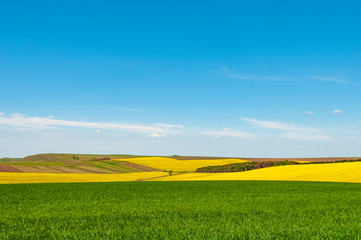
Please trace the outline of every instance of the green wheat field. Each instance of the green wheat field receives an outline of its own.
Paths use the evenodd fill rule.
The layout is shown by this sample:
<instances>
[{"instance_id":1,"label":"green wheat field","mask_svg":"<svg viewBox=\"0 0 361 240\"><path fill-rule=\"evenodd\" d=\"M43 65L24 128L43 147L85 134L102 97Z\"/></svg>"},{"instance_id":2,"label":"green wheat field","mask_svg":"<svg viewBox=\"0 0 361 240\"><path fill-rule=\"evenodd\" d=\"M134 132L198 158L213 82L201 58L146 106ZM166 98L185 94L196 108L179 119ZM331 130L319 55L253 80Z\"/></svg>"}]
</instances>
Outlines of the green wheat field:
<instances>
[{"instance_id":1,"label":"green wheat field","mask_svg":"<svg viewBox=\"0 0 361 240\"><path fill-rule=\"evenodd\" d=\"M357 239L361 238L361 185L350 183L290 182L246 181L206 181L202 182L129 182L95 183L9 184L0 185L0 239Z\"/></svg>"}]
</instances>

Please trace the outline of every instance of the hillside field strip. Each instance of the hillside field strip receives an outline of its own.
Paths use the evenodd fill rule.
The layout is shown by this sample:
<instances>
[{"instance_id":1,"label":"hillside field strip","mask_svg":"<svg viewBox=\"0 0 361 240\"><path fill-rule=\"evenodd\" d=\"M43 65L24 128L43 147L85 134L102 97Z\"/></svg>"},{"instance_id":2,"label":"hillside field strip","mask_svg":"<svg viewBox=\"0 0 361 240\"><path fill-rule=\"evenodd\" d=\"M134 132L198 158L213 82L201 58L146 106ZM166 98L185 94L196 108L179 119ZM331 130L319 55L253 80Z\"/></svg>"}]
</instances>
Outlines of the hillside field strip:
<instances>
[{"instance_id":1,"label":"hillside field strip","mask_svg":"<svg viewBox=\"0 0 361 240\"><path fill-rule=\"evenodd\" d=\"M112 161L125 161L136 164L154 168L167 171L184 172L194 172L198 168L207 166L220 165L224 165L233 163L237 163L248 162L248 160L236 159L229 159L195 160L180 160L172 158L160 157L142 157L140 158L119 159L119 160L115 159Z\"/></svg>"},{"instance_id":2,"label":"hillside field strip","mask_svg":"<svg viewBox=\"0 0 361 240\"><path fill-rule=\"evenodd\" d=\"M113 161L110 159L115 158L119 159L124 158L130 158L133 156L125 155L108 155L104 156L100 155L90 155L82 154L84 155L64 154L39 154L37 155L29 156L22 159L0 159L0 172L14 172L37 173L82 173L87 174L91 173L106 174L133 173L131 172L148 172L158 171L160 170L124 161Z\"/></svg>"}]
</instances>

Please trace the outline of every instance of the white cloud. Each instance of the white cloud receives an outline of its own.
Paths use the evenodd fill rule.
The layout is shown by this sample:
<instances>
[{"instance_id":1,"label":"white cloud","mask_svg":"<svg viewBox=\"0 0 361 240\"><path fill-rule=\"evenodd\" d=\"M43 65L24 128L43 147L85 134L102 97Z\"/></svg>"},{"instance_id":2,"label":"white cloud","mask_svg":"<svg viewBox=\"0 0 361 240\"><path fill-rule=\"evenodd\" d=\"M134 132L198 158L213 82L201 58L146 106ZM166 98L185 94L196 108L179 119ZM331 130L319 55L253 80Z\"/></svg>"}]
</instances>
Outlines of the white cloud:
<instances>
[{"instance_id":1,"label":"white cloud","mask_svg":"<svg viewBox=\"0 0 361 240\"><path fill-rule=\"evenodd\" d=\"M213 136L210 138L217 139L221 138L221 136Z\"/></svg>"},{"instance_id":2,"label":"white cloud","mask_svg":"<svg viewBox=\"0 0 361 240\"><path fill-rule=\"evenodd\" d=\"M202 133L205 135L209 135L216 139L223 137L227 137L240 138L250 139L253 138L253 135L245 131L230 130L229 128L223 128L223 130L217 131L206 131Z\"/></svg>"},{"instance_id":3,"label":"white cloud","mask_svg":"<svg viewBox=\"0 0 361 240\"><path fill-rule=\"evenodd\" d=\"M101 133L103 131L101 129L97 129L96 132L97 133Z\"/></svg>"},{"instance_id":4,"label":"white cloud","mask_svg":"<svg viewBox=\"0 0 361 240\"><path fill-rule=\"evenodd\" d=\"M275 129L284 130L293 130L297 128L295 125L290 124L277 121L270 121L260 120L249 118L242 118L243 121L245 121L250 124L258 127L265 128Z\"/></svg>"},{"instance_id":5,"label":"white cloud","mask_svg":"<svg viewBox=\"0 0 361 240\"><path fill-rule=\"evenodd\" d=\"M313 133L309 133L305 132L306 133L294 132L288 132L282 135L283 139L284 138L300 140L332 140L332 138L326 135Z\"/></svg>"},{"instance_id":6,"label":"white cloud","mask_svg":"<svg viewBox=\"0 0 361 240\"><path fill-rule=\"evenodd\" d=\"M314 114L314 111L305 111L306 114Z\"/></svg>"},{"instance_id":7,"label":"white cloud","mask_svg":"<svg viewBox=\"0 0 361 240\"><path fill-rule=\"evenodd\" d=\"M341 83L345 84L350 82L345 79L347 78L340 78L330 77L316 76L312 76L310 77L316 80L330 82Z\"/></svg>"},{"instance_id":8,"label":"white cloud","mask_svg":"<svg viewBox=\"0 0 361 240\"><path fill-rule=\"evenodd\" d=\"M293 124L276 121L271 121L259 120L248 118L242 118L242 120L243 120L254 126L260 127L263 128L274 129L278 130L287 131L285 134L281 135L281 137L290 139L309 140L331 140L332 138L323 133L320 129L301 126Z\"/></svg>"},{"instance_id":9,"label":"white cloud","mask_svg":"<svg viewBox=\"0 0 361 240\"><path fill-rule=\"evenodd\" d=\"M260 77L254 76L249 76L241 75L231 74L226 75L231 78L241 79L246 80L263 80L259 78Z\"/></svg>"},{"instance_id":10,"label":"white cloud","mask_svg":"<svg viewBox=\"0 0 361 240\"><path fill-rule=\"evenodd\" d=\"M231 70L227 67L223 66L222 68L221 66L221 70L225 71L229 71Z\"/></svg>"},{"instance_id":11,"label":"white cloud","mask_svg":"<svg viewBox=\"0 0 361 240\"><path fill-rule=\"evenodd\" d=\"M20 113L14 113L10 115L15 118L16 117L25 117L25 115Z\"/></svg>"},{"instance_id":12,"label":"white cloud","mask_svg":"<svg viewBox=\"0 0 361 240\"><path fill-rule=\"evenodd\" d=\"M227 74L228 77L233 78L245 80L255 80L272 81L282 81L290 79L285 77L265 76L250 76L246 75L232 74Z\"/></svg>"},{"instance_id":13,"label":"white cloud","mask_svg":"<svg viewBox=\"0 0 361 240\"><path fill-rule=\"evenodd\" d=\"M0 125L3 125L21 128L24 129L28 128L29 129L45 129L57 127L66 127L87 128L104 129L108 129L124 131L142 133L152 133L156 132L163 133L176 133L180 130L175 130L183 127L182 125L162 124L153 124L145 125L137 124L115 123L92 122L80 121L73 121L56 119L52 118L34 117L27 117L21 114L17 113L9 117L4 117L0 116Z\"/></svg>"},{"instance_id":14,"label":"white cloud","mask_svg":"<svg viewBox=\"0 0 361 240\"><path fill-rule=\"evenodd\" d=\"M158 124L154 124L154 126L162 127L171 128L184 128L184 126L180 125L168 124L156 123Z\"/></svg>"},{"instance_id":15,"label":"white cloud","mask_svg":"<svg viewBox=\"0 0 361 240\"><path fill-rule=\"evenodd\" d=\"M6 142L10 141L10 138L2 138L1 140L4 142Z\"/></svg>"},{"instance_id":16,"label":"white cloud","mask_svg":"<svg viewBox=\"0 0 361 240\"><path fill-rule=\"evenodd\" d=\"M332 114L338 114L342 113L342 110L334 110L333 109Z\"/></svg>"},{"instance_id":17,"label":"white cloud","mask_svg":"<svg viewBox=\"0 0 361 240\"><path fill-rule=\"evenodd\" d=\"M283 81L290 80L292 79L288 77L276 76L263 76L247 75L231 74L227 74L228 77L237 79L248 80L253 80L270 81Z\"/></svg>"},{"instance_id":18,"label":"white cloud","mask_svg":"<svg viewBox=\"0 0 361 240\"><path fill-rule=\"evenodd\" d=\"M165 134L151 133L153 134L149 134L148 137L153 138L163 138L167 136Z\"/></svg>"},{"instance_id":19,"label":"white cloud","mask_svg":"<svg viewBox=\"0 0 361 240\"><path fill-rule=\"evenodd\" d=\"M0 116L4 116L4 113L0 112Z\"/></svg>"}]
</instances>

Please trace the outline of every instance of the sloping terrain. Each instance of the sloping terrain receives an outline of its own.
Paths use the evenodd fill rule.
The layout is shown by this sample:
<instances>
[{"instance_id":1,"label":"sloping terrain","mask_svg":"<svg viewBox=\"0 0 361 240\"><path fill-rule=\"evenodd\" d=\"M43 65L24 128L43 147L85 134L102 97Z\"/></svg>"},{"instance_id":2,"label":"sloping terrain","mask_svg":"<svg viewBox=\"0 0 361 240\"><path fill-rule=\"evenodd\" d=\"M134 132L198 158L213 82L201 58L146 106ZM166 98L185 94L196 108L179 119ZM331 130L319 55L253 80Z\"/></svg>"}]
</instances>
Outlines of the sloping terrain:
<instances>
[{"instance_id":1,"label":"sloping terrain","mask_svg":"<svg viewBox=\"0 0 361 240\"><path fill-rule=\"evenodd\" d=\"M216 181L223 180L256 180L279 181L311 181L334 182L348 182L361 183L361 162L347 162L345 163L310 164L302 165L291 165L272 167L241 172L219 173L195 173L181 174L158 179L151 179L154 181L193 181L216 180Z\"/></svg>"},{"instance_id":2,"label":"sloping terrain","mask_svg":"<svg viewBox=\"0 0 361 240\"><path fill-rule=\"evenodd\" d=\"M142 157L140 158L121 159L122 161L126 161L132 163L145 166L163 170L165 171L169 171L184 172L182 171L190 172L194 172L198 168L206 166L215 165L223 165L233 163L237 163L246 162L245 160L237 159L229 159L195 160L180 160L172 158L164 157Z\"/></svg>"},{"instance_id":3,"label":"sloping terrain","mask_svg":"<svg viewBox=\"0 0 361 240\"><path fill-rule=\"evenodd\" d=\"M292 165L263 168L244 172L220 173L193 173L198 168L210 166L249 162L250 159L239 159L237 158L229 159L214 157L157 157L125 155L47 154L40 154L26 157L22 159L3 159L0 163L0 182L4 183L37 182L70 182L77 181L81 182L112 181L134 181L138 180L163 181L189 181L212 180L265 180L288 181L318 181L341 182L361 182L361 162L329 163ZM348 159L360 159L358 158L289 158L290 160L314 162L331 162ZM251 160L262 160L260 158ZM273 160L280 160L278 157ZM127 175L132 173L136 175ZM135 174L139 172L139 176ZM118 175L126 175L119 177Z\"/></svg>"},{"instance_id":4,"label":"sloping terrain","mask_svg":"<svg viewBox=\"0 0 361 240\"><path fill-rule=\"evenodd\" d=\"M109 174L120 173L141 172L160 171L157 169L132 163L121 160L124 158L130 159L134 156L131 155L106 155L62 154L39 154L37 155L28 156L22 159L6 159L0 162L0 172L17 172L50 173L92 173ZM117 158L119 161L112 161L112 158Z\"/></svg>"}]
</instances>

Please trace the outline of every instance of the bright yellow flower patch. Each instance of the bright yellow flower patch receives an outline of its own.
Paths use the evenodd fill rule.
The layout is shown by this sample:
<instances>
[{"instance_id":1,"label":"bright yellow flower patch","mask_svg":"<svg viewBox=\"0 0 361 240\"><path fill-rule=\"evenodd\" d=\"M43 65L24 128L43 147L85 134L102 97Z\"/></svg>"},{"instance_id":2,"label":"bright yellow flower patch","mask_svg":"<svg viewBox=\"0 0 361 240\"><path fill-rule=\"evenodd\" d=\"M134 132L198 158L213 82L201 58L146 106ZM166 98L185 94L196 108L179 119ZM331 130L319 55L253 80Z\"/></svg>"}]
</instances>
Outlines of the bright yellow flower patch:
<instances>
[{"instance_id":1,"label":"bright yellow flower patch","mask_svg":"<svg viewBox=\"0 0 361 240\"><path fill-rule=\"evenodd\" d=\"M153 181L189 181L212 180L264 180L297 181L314 181L337 182L350 182L361 183L361 162L352 162L350 163L340 163L318 164L296 165L291 165L272 167L242 172L226 173L193 173L176 175L157 179Z\"/></svg>"},{"instance_id":2,"label":"bright yellow flower patch","mask_svg":"<svg viewBox=\"0 0 361 240\"><path fill-rule=\"evenodd\" d=\"M134 173L114 174L84 174L62 173L34 173L4 172L0 172L0 184L17 183L49 183L72 182L104 182L127 181L134 181L142 179L147 179L155 177L165 176L169 173L161 172L138 172Z\"/></svg>"},{"instance_id":3,"label":"bright yellow flower patch","mask_svg":"<svg viewBox=\"0 0 361 240\"><path fill-rule=\"evenodd\" d=\"M198 168L207 166L224 165L234 163L238 163L247 162L249 161L237 159L228 159L206 160L179 160L170 158L162 157L143 157L141 158L118 159L121 161L125 161L154 168L162 170L171 171L169 170L175 171L179 171L194 172Z\"/></svg>"}]
</instances>

